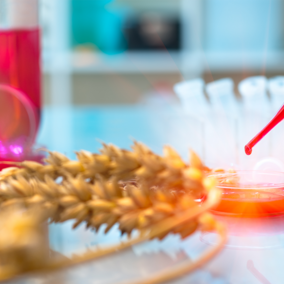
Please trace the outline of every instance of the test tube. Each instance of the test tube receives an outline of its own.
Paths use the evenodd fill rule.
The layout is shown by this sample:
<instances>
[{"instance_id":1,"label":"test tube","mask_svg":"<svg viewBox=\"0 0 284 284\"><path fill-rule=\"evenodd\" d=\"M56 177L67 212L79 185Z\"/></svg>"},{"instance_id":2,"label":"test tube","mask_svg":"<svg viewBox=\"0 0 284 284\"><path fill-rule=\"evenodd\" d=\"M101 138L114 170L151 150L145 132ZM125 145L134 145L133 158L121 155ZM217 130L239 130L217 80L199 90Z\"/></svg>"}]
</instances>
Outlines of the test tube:
<instances>
[{"instance_id":1,"label":"test tube","mask_svg":"<svg viewBox=\"0 0 284 284\"><path fill-rule=\"evenodd\" d=\"M204 161L206 155L205 142L205 128L207 119L210 112L209 104L204 93L204 81L200 78L195 79L181 82L174 86L174 90L180 100L185 113L179 111L179 115L175 114L175 119L171 118L167 126L172 127L170 132L171 142L170 144L175 146L184 156L188 155L188 148L191 148L199 154Z\"/></svg>"},{"instance_id":2,"label":"test tube","mask_svg":"<svg viewBox=\"0 0 284 284\"><path fill-rule=\"evenodd\" d=\"M273 115L275 115L283 105L284 103L284 76L278 76L268 80L268 88L271 98L273 110ZM281 122L273 129L267 138L272 140L271 145L272 143L272 151L271 156L275 159L277 159L283 161L284 157L284 150L283 146L284 136L284 123L282 122Z\"/></svg>"},{"instance_id":3,"label":"test tube","mask_svg":"<svg viewBox=\"0 0 284 284\"><path fill-rule=\"evenodd\" d=\"M237 106L237 102L234 93L234 83L232 79L230 78L224 78L210 83L206 85L206 91L210 99L213 108L219 112L221 112L220 111L229 115L230 116L237 116L238 112Z\"/></svg>"},{"instance_id":4,"label":"test tube","mask_svg":"<svg viewBox=\"0 0 284 284\"><path fill-rule=\"evenodd\" d=\"M174 86L174 90L180 100L183 107L190 115L197 117L201 117L207 114L209 109L209 105L204 94L204 82L201 78L197 78L192 80L180 82Z\"/></svg>"},{"instance_id":5,"label":"test tube","mask_svg":"<svg viewBox=\"0 0 284 284\"><path fill-rule=\"evenodd\" d=\"M267 78L263 76L255 76L247 78L240 82L238 88L240 93L242 97L243 106L242 111L240 118L240 142L243 146L266 125L269 120L269 116L271 113L271 106L268 97L267 93L267 89L268 85ZM252 156L248 159L244 152L243 147L241 147L240 155L242 166L245 168L250 169L260 160L266 158L270 156L271 150L271 137L267 137L267 139L265 139L255 148Z\"/></svg>"},{"instance_id":6,"label":"test tube","mask_svg":"<svg viewBox=\"0 0 284 284\"><path fill-rule=\"evenodd\" d=\"M238 114L237 102L234 93L234 81L230 78L224 78L207 84L205 89L209 97L212 108L210 112L209 118L206 122L205 129L206 141L207 141L205 150L207 154L208 162L212 167L232 167L237 163L235 128L236 130L236 118Z\"/></svg>"},{"instance_id":7,"label":"test tube","mask_svg":"<svg viewBox=\"0 0 284 284\"><path fill-rule=\"evenodd\" d=\"M247 78L240 82L238 88L242 98L245 110L250 111L254 111L262 113L266 112L266 114L269 110L269 102L267 94L267 81L266 77L262 76L253 76L255 77L251 77Z\"/></svg>"},{"instance_id":8,"label":"test tube","mask_svg":"<svg viewBox=\"0 0 284 284\"><path fill-rule=\"evenodd\" d=\"M268 88L271 98L274 112L280 109L283 106L284 102L284 76L278 76L268 80Z\"/></svg>"}]
</instances>

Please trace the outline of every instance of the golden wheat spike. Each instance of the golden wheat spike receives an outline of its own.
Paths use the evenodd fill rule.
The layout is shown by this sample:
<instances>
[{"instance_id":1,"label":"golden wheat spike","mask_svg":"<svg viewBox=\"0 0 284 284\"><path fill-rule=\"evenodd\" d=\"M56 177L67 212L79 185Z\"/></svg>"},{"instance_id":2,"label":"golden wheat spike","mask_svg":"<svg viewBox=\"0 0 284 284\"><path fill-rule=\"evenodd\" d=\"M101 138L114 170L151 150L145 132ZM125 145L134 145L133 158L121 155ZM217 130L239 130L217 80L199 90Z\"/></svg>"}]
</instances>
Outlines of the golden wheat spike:
<instances>
[{"instance_id":1,"label":"golden wheat spike","mask_svg":"<svg viewBox=\"0 0 284 284\"><path fill-rule=\"evenodd\" d=\"M147 282L140 283L158 283L163 280L173 278L202 264L211 257L219 250L225 239L221 226L211 215L203 214L217 204L220 198L220 192L216 189L214 180L207 178L204 171L208 171L196 154L191 151L190 162L188 166L171 147L164 147L164 157L157 155L141 143L135 142L131 151L124 150L112 145L104 144L100 154L94 154L84 151L76 152L78 161L72 161L60 153L50 152L44 165L27 161L17 164L19 168L8 168L0 173L0 208L9 208L16 205L28 209L39 208L45 218L55 222L63 222L70 219L75 221L74 228L84 221L91 228L98 230L104 223L107 227L104 232L108 232L117 222L122 234L127 233L130 237L133 230L140 230L140 238L112 248L87 254L69 262L51 264L46 267L47 270L59 269L63 267L95 259L118 250L124 249L136 243L155 238L161 239L170 233L177 233L183 238L190 236L199 228L205 230L217 230L221 237L220 244L197 263L174 268L173 270L162 275L157 275ZM207 201L201 206L197 206L195 198L207 194Z\"/></svg>"}]
</instances>

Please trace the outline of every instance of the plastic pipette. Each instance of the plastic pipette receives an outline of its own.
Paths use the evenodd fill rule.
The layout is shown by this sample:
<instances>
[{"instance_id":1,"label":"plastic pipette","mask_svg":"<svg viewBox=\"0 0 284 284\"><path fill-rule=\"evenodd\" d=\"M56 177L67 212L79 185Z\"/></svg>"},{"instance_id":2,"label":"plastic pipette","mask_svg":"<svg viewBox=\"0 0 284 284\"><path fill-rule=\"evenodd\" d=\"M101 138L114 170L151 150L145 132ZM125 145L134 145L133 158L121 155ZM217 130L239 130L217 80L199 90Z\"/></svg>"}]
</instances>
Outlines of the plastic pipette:
<instances>
[{"instance_id":1,"label":"plastic pipette","mask_svg":"<svg viewBox=\"0 0 284 284\"><path fill-rule=\"evenodd\" d=\"M284 119L284 104L281 108L270 122L244 147L245 151L246 154L249 155L252 153L252 148L269 132L280 122Z\"/></svg>"}]
</instances>

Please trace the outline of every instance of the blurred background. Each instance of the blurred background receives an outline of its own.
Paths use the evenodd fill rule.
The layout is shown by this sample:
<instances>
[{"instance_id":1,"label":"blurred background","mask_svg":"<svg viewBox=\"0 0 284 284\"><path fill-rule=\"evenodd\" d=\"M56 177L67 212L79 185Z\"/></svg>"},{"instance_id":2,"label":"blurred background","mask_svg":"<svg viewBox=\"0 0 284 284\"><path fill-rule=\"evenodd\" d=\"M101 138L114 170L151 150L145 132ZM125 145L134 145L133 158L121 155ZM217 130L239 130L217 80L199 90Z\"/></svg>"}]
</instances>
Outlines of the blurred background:
<instances>
[{"instance_id":1,"label":"blurred background","mask_svg":"<svg viewBox=\"0 0 284 284\"><path fill-rule=\"evenodd\" d=\"M149 0L140 1L119 0L41 0L40 5L43 36L44 105L65 104L85 105L118 104L133 104L156 96L166 99L175 99L173 85L181 80L202 77L208 82L225 77L232 77L236 83L249 76L258 75L272 76L281 74L284 69L282 62L284 58L283 47L284 34L283 29L283 15L284 8L282 0Z\"/></svg>"},{"instance_id":2,"label":"blurred background","mask_svg":"<svg viewBox=\"0 0 284 284\"><path fill-rule=\"evenodd\" d=\"M133 138L144 143L157 153L162 155L162 145L170 145L188 162L189 147L195 150L207 166L214 168L250 169L284 171L284 125L281 124L256 146L251 157L244 154L244 145L262 128L284 103L284 77L274 77L283 75L284 67L284 0L40 0L40 19L42 30L42 71L43 76L42 93L43 104L40 129L36 141L37 145L66 154L70 158L75 159L74 151L83 149L97 153L102 141L130 150ZM65 255L70 255L96 246L117 243L121 239L117 228L105 235L102 229L95 234L81 226L73 232L71 228L73 221L54 225L49 226L51 246ZM137 265L145 275L145 267L153 269L163 260L163 265L169 267L174 262L163 253L172 249L175 261L181 261L187 257L194 259L206 243L197 234L191 247L188 242L181 247L178 239L166 240L160 248L156 243L143 255ZM229 268L234 266L234 257L230 255L221 262L217 262L217 273L212 273L212 278L226 274L230 281L226 282L205 280L199 275L194 283L239 283L240 271ZM271 265L272 254L266 249L268 257L260 257L256 249L255 261L268 260L269 279L282 279L279 258ZM125 267L125 271L132 272L129 265L139 253L131 252L124 262L119 257L113 267L118 263ZM89 274L83 268L77 275L87 278ZM242 270L246 271L247 251L245 254ZM258 279L252 280L249 274L247 283L258 283ZM107 263L108 272L102 275L112 276ZM148 251L154 251L157 257L149 255ZM231 270L236 280L230 279ZM77 283L89 283L85 279ZM186 278L182 283L190 283ZM211 275L208 270L204 276ZM259 244L252 238L252 243ZM270 270L272 266L278 271ZM14 3L20 0L9 0Z\"/></svg>"},{"instance_id":3,"label":"blurred background","mask_svg":"<svg viewBox=\"0 0 284 284\"><path fill-rule=\"evenodd\" d=\"M65 153L70 159L75 159L75 151L83 149L97 153L102 141L114 144L121 148L130 149L133 139L143 142L160 155L164 144L170 145L188 162L189 147L200 156L206 165L213 168L256 169L266 171L284 171L284 123L280 124L255 147L251 156L244 155L244 145L266 125L271 118L284 103L284 50L284 0L43 0L39 0L40 22L42 33L42 108L37 91L38 111L41 115L40 128L27 116L31 131L26 134L28 141L36 144L35 148L43 146L50 150ZM106 236L102 230L95 234L81 226L71 233L73 221L62 224L50 225L49 230L52 247L66 255L82 251L100 244L113 244L121 240L117 228ZM4 2L17 11L13 24L29 19L30 7L37 11L37 0L0 0L0 27L5 23ZM31 48L23 50L21 64L10 64L7 77L12 77L13 71L19 69L25 76L35 56L27 57ZM24 117L15 115L13 119L3 119L3 110L10 116L17 104L9 103L13 108L11 112L2 101L0 122L7 128L9 120L22 128ZM171 240L177 260L183 260L185 255L180 253L179 241ZM0 71L7 65L6 58L14 58L13 53L3 53L0 62ZM40 80L36 80L36 72L31 72L27 86L39 85ZM193 258L199 254L201 238L197 236L194 243ZM146 255L141 266L154 268L151 263L157 259ZM131 254L126 262L117 260L131 272L128 265L133 259ZM230 283L205 280L193 283ZM235 264L227 259L219 267ZM284 270L275 265L278 273L270 273L275 277ZM166 241L160 251L170 251ZM19 54L17 41L13 39L15 52ZM231 283L239 283L239 273L236 269L236 281ZM192 250L186 242L182 250ZM162 253L167 265L173 265ZM271 255L262 259L271 260ZM7 40L7 51L11 41ZM283 263L277 257L277 264ZM28 42L24 37L23 46ZM0 39L0 48L4 45ZM26 91L29 97L32 92Z\"/></svg>"}]
</instances>

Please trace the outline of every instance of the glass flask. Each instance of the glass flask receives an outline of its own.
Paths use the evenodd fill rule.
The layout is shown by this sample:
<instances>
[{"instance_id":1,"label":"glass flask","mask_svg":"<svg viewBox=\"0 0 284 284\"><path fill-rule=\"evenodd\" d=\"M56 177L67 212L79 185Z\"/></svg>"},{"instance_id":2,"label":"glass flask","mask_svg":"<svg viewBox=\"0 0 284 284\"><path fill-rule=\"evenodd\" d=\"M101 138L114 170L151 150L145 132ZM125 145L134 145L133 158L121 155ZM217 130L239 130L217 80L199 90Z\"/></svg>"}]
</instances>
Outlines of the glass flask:
<instances>
[{"instance_id":1,"label":"glass flask","mask_svg":"<svg viewBox=\"0 0 284 284\"><path fill-rule=\"evenodd\" d=\"M32 149L36 136L39 125L40 112L41 106L41 79L40 56L40 31L38 17L38 0L0 0L0 161L20 161L26 159L33 159Z\"/></svg>"},{"instance_id":2,"label":"glass flask","mask_svg":"<svg viewBox=\"0 0 284 284\"><path fill-rule=\"evenodd\" d=\"M40 114L41 102L41 83L40 60L40 33L38 15L38 0L0 0L0 84L8 85L18 89L27 96L32 103L38 115ZM37 125L40 121L36 121Z\"/></svg>"}]
</instances>

